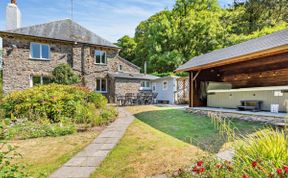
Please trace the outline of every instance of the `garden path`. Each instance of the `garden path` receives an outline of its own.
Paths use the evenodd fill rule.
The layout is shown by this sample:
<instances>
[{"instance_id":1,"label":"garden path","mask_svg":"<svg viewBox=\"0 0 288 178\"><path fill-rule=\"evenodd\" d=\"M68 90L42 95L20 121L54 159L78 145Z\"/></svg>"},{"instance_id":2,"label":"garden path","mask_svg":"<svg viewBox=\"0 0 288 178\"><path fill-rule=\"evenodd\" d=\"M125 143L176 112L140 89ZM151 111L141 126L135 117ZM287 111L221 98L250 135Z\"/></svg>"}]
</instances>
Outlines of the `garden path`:
<instances>
[{"instance_id":1,"label":"garden path","mask_svg":"<svg viewBox=\"0 0 288 178\"><path fill-rule=\"evenodd\" d=\"M135 118L132 114L128 112L123 108L118 108L119 115L117 120L105 129L102 132L95 140L76 155L51 175L50 178L88 178L97 168L100 164L106 157L109 153L117 144L124 134L126 130Z\"/></svg>"}]
</instances>

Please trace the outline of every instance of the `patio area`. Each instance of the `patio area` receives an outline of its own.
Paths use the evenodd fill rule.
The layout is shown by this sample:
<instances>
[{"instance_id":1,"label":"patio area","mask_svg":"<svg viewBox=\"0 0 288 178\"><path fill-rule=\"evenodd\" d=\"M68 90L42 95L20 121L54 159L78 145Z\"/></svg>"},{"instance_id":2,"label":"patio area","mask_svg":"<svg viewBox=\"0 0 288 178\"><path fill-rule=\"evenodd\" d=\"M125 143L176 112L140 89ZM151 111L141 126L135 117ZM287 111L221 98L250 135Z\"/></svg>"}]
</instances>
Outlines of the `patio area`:
<instances>
[{"instance_id":1,"label":"patio area","mask_svg":"<svg viewBox=\"0 0 288 178\"><path fill-rule=\"evenodd\" d=\"M287 113L274 113L266 111L253 112L251 111L240 111L236 109L221 108L207 107L192 107L187 109L188 112L196 114L204 115L208 115L208 113L213 112L219 113L223 117L235 119L238 119L247 121L260 122L275 126L281 127L285 126L285 119L287 115Z\"/></svg>"},{"instance_id":2,"label":"patio area","mask_svg":"<svg viewBox=\"0 0 288 178\"><path fill-rule=\"evenodd\" d=\"M266 117L270 117L285 118L286 115L287 117L287 113L274 113L266 111L253 112L251 111L240 111L236 109L219 108L209 107L193 107L193 109L198 110L210 111L226 113L233 113L245 115L262 116Z\"/></svg>"}]
</instances>

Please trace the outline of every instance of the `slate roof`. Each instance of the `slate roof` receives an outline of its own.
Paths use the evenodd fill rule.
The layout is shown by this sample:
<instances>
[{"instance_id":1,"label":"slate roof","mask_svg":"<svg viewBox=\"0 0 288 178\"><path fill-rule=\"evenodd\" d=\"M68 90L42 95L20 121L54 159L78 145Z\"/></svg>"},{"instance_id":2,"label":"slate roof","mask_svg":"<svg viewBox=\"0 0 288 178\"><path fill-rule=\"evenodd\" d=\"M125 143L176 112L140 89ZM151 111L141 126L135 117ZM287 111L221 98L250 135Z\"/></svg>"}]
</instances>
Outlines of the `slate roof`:
<instances>
[{"instance_id":1,"label":"slate roof","mask_svg":"<svg viewBox=\"0 0 288 178\"><path fill-rule=\"evenodd\" d=\"M159 77L147 74L146 75L144 74L130 73L126 73L118 72L116 73L108 73L108 76L112 78L116 78L131 79L137 79L150 80L154 80L158 78L159 78Z\"/></svg>"},{"instance_id":2,"label":"slate roof","mask_svg":"<svg viewBox=\"0 0 288 178\"><path fill-rule=\"evenodd\" d=\"M55 39L73 42L77 42L82 43L102 46L107 47L118 48L117 46L108 41L104 39L87 29L78 24L70 19L66 19L64 20L54 21L52 22L36 25L20 28L14 30L2 31L2 33L11 33L31 36L47 38L51 39Z\"/></svg>"},{"instance_id":3,"label":"slate roof","mask_svg":"<svg viewBox=\"0 0 288 178\"><path fill-rule=\"evenodd\" d=\"M195 67L204 66L211 63L221 62L232 58L239 57L244 55L253 54L253 53L262 51L282 46L287 45L288 45L288 29L287 29L280 31L261 37L254 39L229 47L221 49L202 55L193 58L189 61L178 68L176 71L188 71L189 69L190 68Z\"/></svg>"}]
</instances>

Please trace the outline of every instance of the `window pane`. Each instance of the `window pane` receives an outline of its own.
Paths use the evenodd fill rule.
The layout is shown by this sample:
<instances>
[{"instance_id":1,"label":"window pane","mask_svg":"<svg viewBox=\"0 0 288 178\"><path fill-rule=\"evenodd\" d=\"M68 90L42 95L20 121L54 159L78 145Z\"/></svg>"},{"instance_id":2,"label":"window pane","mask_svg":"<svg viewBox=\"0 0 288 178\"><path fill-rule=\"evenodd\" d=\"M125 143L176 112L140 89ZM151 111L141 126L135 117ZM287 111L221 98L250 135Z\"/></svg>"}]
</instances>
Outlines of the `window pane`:
<instances>
[{"instance_id":1,"label":"window pane","mask_svg":"<svg viewBox=\"0 0 288 178\"><path fill-rule=\"evenodd\" d=\"M104 79L102 79L102 84L101 88L102 90L100 91L107 91L106 84L107 81Z\"/></svg>"},{"instance_id":2,"label":"window pane","mask_svg":"<svg viewBox=\"0 0 288 178\"><path fill-rule=\"evenodd\" d=\"M101 62L101 52L99 51L95 51L95 63L100 64Z\"/></svg>"},{"instance_id":3,"label":"window pane","mask_svg":"<svg viewBox=\"0 0 288 178\"><path fill-rule=\"evenodd\" d=\"M98 78L96 81L96 91L101 91L101 82Z\"/></svg>"},{"instance_id":4,"label":"window pane","mask_svg":"<svg viewBox=\"0 0 288 178\"><path fill-rule=\"evenodd\" d=\"M141 87L145 87L145 82L143 80L141 83Z\"/></svg>"},{"instance_id":5,"label":"window pane","mask_svg":"<svg viewBox=\"0 0 288 178\"><path fill-rule=\"evenodd\" d=\"M47 45L42 45L42 58L45 59L49 59L49 46Z\"/></svg>"},{"instance_id":6,"label":"window pane","mask_svg":"<svg viewBox=\"0 0 288 178\"><path fill-rule=\"evenodd\" d=\"M41 57L40 54L40 45L38 44L32 43L31 46L31 50L30 48L31 52L31 57L34 58L40 58Z\"/></svg>"},{"instance_id":7,"label":"window pane","mask_svg":"<svg viewBox=\"0 0 288 178\"><path fill-rule=\"evenodd\" d=\"M150 82L146 81L146 87L149 88L150 88Z\"/></svg>"},{"instance_id":8,"label":"window pane","mask_svg":"<svg viewBox=\"0 0 288 178\"><path fill-rule=\"evenodd\" d=\"M106 64L106 53L105 52L101 52L102 54L101 53L102 57L101 55L102 61L103 62L101 63Z\"/></svg>"},{"instance_id":9,"label":"window pane","mask_svg":"<svg viewBox=\"0 0 288 178\"><path fill-rule=\"evenodd\" d=\"M41 85L41 77L39 76L33 76L32 81L33 79L33 86Z\"/></svg>"},{"instance_id":10,"label":"window pane","mask_svg":"<svg viewBox=\"0 0 288 178\"><path fill-rule=\"evenodd\" d=\"M42 78L44 86L46 84L50 84L51 83L51 79L48 77L43 76Z\"/></svg>"}]
</instances>

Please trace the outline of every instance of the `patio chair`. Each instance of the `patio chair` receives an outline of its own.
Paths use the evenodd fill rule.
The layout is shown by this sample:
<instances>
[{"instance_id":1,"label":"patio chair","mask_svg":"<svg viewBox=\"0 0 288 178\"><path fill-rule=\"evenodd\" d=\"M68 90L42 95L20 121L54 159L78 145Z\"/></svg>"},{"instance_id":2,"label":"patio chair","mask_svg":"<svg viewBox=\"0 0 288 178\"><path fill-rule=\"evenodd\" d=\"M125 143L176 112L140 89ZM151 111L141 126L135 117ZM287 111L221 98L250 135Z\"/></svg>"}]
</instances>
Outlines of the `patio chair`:
<instances>
[{"instance_id":1,"label":"patio chair","mask_svg":"<svg viewBox=\"0 0 288 178\"><path fill-rule=\"evenodd\" d=\"M115 94L115 97L117 105L122 106L125 104L125 97L121 95Z\"/></svg>"},{"instance_id":2,"label":"patio chair","mask_svg":"<svg viewBox=\"0 0 288 178\"><path fill-rule=\"evenodd\" d=\"M153 93L153 104L156 104L157 103L156 99L158 95L158 93Z\"/></svg>"},{"instance_id":3,"label":"patio chair","mask_svg":"<svg viewBox=\"0 0 288 178\"><path fill-rule=\"evenodd\" d=\"M126 93L125 96L125 102L124 100L125 105L131 105L133 102L133 93Z\"/></svg>"}]
</instances>

